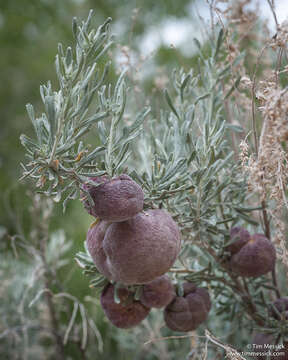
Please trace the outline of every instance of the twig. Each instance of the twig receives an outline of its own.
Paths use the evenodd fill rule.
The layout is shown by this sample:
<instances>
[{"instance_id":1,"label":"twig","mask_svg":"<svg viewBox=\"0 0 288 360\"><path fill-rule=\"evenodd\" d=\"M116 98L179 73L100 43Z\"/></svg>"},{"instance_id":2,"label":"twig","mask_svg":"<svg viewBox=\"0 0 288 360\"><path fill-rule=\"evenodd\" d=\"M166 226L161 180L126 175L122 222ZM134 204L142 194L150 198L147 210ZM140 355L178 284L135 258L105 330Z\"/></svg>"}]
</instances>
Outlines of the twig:
<instances>
[{"instance_id":1,"label":"twig","mask_svg":"<svg viewBox=\"0 0 288 360\"><path fill-rule=\"evenodd\" d=\"M228 345L223 343L216 338L206 329L205 332L206 338L208 338L211 342L225 350L228 358L232 359L247 360L239 354L235 349Z\"/></svg>"},{"instance_id":2,"label":"twig","mask_svg":"<svg viewBox=\"0 0 288 360\"><path fill-rule=\"evenodd\" d=\"M147 344L153 343L158 341L174 339L189 338L197 336L199 338L205 338L204 336L200 336L192 334L187 334L189 335L175 336L170 336L157 338L151 339L145 342L144 345L149 345Z\"/></svg>"},{"instance_id":3,"label":"twig","mask_svg":"<svg viewBox=\"0 0 288 360\"><path fill-rule=\"evenodd\" d=\"M76 341L77 346L79 350L81 357L82 360L87 360L85 349L84 350L80 341Z\"/></svg>"},{"instance_id":4,"label":"twig","mask_svg":"<svg viewBox=\"0 0 288 360\"><path fill-rule=\"evenodd\" d=\"M279 70L281 65L283 52L283 48L280 48L277 55L277 63L275 71L275 88L277 88L279 83Z\"/></svg>"},{"instance_id":5,"label":"twig","mask_svg":"<svg viewBox=\"0 0 288 360\"><path fill-rule=\"evenodd\" d=\"M265 201L262 201L263 211L262 209L264 222L265 230L265 236L270 240L271 240L270 235L270 225L268 219ZM271 274L272 276L272 282L274 286L275 290L274 290L278 299L282 296L281 295L278 285L278 281L277 280L275 266L274 267Z\"/></svg>"},{"instance_id":6,"label":"twig","mask_svg":"<svg viewBox=\"0 0 288 360\"><path fill-rule=\"evenodd\" d=\"M258 56L253 75L252 82L251 94L251 98L252 104L251 102L252 108L252 126L254 139L255 151L257 158L258 156L258 139L256 126L255 109L255 94L256 80L256 76L258 68L260 64L260 61L262 57L264 52L267 48L269 45L270 44L266 44L261 50Z\"/></svg>"},{"instance_id":7,"label":"twig","mask_svg":"<svg viewBox=\"0 0 288 360\"><path fill-rule=\"evenodd\" d=\"M101 334L95 324L93 319L89 319L88 321L91 329L92 329L94 333L98 343L98 351L101 353L103 353L103 346L104 348L103 340Z\"/></svg>"},{"instance_id":8,"label":"twig","mask_svg":"<svg viewBox=\"0 0 288 360\"><path fill-rule=\"evenodd\" d=\"M215 39L215 27L214 18L215 6L214 4L215 0L211 0L211 2L208 0L206 0L207 3L209 7L210 12L211 28L212 38Z\"/></svg>"},{"instance_id":9,"label":"twig","mask_svg":"<svg viewBox=\"0 0 288 360\"><path fill-rule=\"evenodd\" d=\"M274 1L272 2L271 0L267 0L268 3L272 13L276 27L277 32L279 28L279 25L275 11L275 8Z\"/></svg>"},{"instance_id":10,"label":"twig","mask_svg":"<svg viewBox=\"0 0 288 360\"><path fill-rule=\"evenodd\" d=\"M46 260L46 247L48 239L48 224L49 216L42 219L41 224L38 224L38 232L37 236L40 240L39 254L42 261L43 269L44 267L43 277L45 289L42 293L44 293L49 315L51 326L52 333L54 337L56 345L56 350L55 354L57 359L61 360L65 358L65 352L63 343L62 338L59 332L59 327L57 318L56 314L56 310L52 299L53 295L52 291L50 290L52 287L51 279L49 273L49 267ZM36 199L33 207L35 212L40 211Z\"/></svg>"},{"instance_id":11,"label":"twig","mask_svg":"<svg viewBox=\"0 0 288 360\"><path fill-rule=\"evenodd\" d=\"M185 269L177 269L173 268L169 270L169 272L176 273L196 273L196 270L192 270L184 268Z\"/></svg>"},{"instance_id":12,"label":"twig","mask_svg":"<svg viewBox=\"0 0 288 360\"><path fill-rule=\"evenodd\" d=\"M54 337L56 343L57 349L57 353L56 357L62 360L63 359L65 358L65 354L64 347L61 335L59 334L59 330L58 321L56 315L56 310L53 302L52 299L53 294L50 293L52 292L45 292L45 297L49 313L50 320L52 329L52 333ZM52 284L50 278L48 274L49 269L46 260L45 254L46 242L47 238L45 236L40 240L42 240L40 244L41 248L40 247L42 261L45 268L44 277L45 288L50 289Z\"/></svg>"},{"instance_id":13,"label":"twig","mask_svg":"<svg viewBox=\"0 0 288 360\"><path fill-rule=\"evenodd\" d=\"M239 146L236 146L236 137L235 132L232 132L231 141L234 152L234 157L236 162L238 159ZM227 122L230 124L233 124L230 111L228 99L225 99L225 97L223 102L225 110ZM223 95L224 93L224 83L222 79L221 82L222 87L223 91ZM224 219L224 216L223 217Z\"/></svg>"}]
</instances>

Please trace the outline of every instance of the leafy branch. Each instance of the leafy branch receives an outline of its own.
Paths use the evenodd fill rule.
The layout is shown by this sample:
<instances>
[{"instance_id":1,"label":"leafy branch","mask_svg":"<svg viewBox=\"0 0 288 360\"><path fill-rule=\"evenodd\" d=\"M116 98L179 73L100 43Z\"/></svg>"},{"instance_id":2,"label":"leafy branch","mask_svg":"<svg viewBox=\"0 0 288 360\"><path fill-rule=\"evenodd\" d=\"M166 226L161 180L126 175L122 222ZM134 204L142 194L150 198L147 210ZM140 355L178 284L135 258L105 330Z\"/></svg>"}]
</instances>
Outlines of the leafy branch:
<instances>
[{"instance_id":1,"label":"leafy branch","mask_svg":"<svg viewBox=\"0 0 288 360\"><path fill-rule=\"evenodd\" d=\"M107 51L113 43L110 28L111 18L107 19L97 30L90 29L93 12L91 9L87 20L79 24L77 18L73 19L73 32L76 44L74 48L68 47L64 49L62 44L59 44L55 64L59 87L59 91L53 91L50 81L39 88L45 111L40 117L36 117L32 104L27 104L27 111L33 125L36 135L36 140L21 134L20 140L25 149L29 162L22 166L24 171L21 179L28 177L36 182L36 187L45 189L42 193L54 197L54 201L60 201L63 191L68 193L63 203L64 209L68 200L77 198L79 194L79 185L84 182L89 182L89 177L102 175L106 173L111 176L119 171L131 153L129 147L132 140L141 133L143 121L149 112L149 108L144 108L137 116L132 125L124 125L123 120L128 89L125 84L123 72L118 79L114 88L106 81L110 62L107 58ZM96 146L90 150L90 145L82 143L82 138L89 133L93 125L97 126L98 133L95 140Z\"/></svg>"}]
</instances>

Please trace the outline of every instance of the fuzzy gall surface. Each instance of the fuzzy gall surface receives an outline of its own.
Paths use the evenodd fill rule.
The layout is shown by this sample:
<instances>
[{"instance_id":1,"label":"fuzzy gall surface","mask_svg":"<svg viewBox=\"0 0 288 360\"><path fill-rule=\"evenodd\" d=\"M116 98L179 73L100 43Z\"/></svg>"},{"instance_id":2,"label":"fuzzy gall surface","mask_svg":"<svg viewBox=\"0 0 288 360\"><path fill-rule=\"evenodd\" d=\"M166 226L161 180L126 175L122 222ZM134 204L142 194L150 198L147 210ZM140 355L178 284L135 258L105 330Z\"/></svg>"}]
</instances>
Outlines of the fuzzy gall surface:
<instances>
[{"instance_id":1,"label":"fuzzy gall surface","mask_svg":"<svg viewBox=\"0 0 288 360\"><path fill-rule=\"evenodd\" d=\"M161 308L167 306L173 299L176 295L174 287L170 279L166 274L155 279L151 282L144 285L142 291L139 301L146 306L152 308Z\"/></svg>"},{"instance_id":2,"label":"fuzzy gall surface","mask_svg":"<svg viewBox=\"0 0 288 360\"><path fill-rule=\"evenodd\" d=\"M193 284L189 283L185 283L183 286L184 293L183 296L176 296L172 302L165 308L164 313L164 319L167 327L174 331L186 332L194 330L202 323L205 321L211 308L211 304L209 294L206 289L202 288L198 288Z\"/></svg>"},{"instance_id":3,"label":"fuzzy gall surface","mask_svg":"<svg viewBox=\"0 0 288 360\"><path fill-rule=\"evenodd\" d=\"M274 245L262 234L254 234L250 239L240 250L231 257L230 262L230 266L232 271L236 274L245 277L258 277L272 271L275 265L276 259L276 253Z\"/></svg>"},{"instance_id":4,"label":"fuzzy gall surface","mask_svg":"<svg viewBox=\"0 0 288 360\"><path fill-rule=\"evenodd\" d=\"M88 250L99 272L103 274L108 280L113 280L112 274L110 270L110 262L103 248L103 244L105 236L107 230L111 223L104 221L99 221L96 225L92 224L88 230L87 235L86 242Z\"/></svg>"},{"instance_id":5,"label":"fuzzy gall surface","mask_svg":"<svg viewBox=\"0 0 288 360\"><path fill-rule=\"evenodd\" d=\"M144 212L139 213L134 217L124 222L109 223L102 221L88 230L87 237L87 246L90 254L96 266L108 279L123 283L128 285L133 284L143 284L148 283L167 272L173 264L179 254L181 243L179 230L177 225L166 211L162 210L149 210Z\"/></svg>"},{"instance_id":6,"label":"fuzzy gall surface","mask_svg":"<svg viewBox=\"0 0 288 360\"><path fill-rule=\"evenodd\" d=\"M100 298L101 305L106 316L114 326L125 329L133 327L137 325L146 318L150 311L150 309L146 307L140 302L133 299L133 294L128 291L127 289L123 288L118 289L118 297L120 301L119 304L114 301L114 285L108 284L104 289L101 295L101 300Z\"/></svg>"},{"instance_id":7,"label":"fuzzy gall surface","mask_svg":"<svg viewBox=\"0 0 288 360\"><path fill-rule=\"evenodd\" d=\"M100 185L97 186L87 185L82 186L90 195L94 202L94 206L91 206L85 196L85 192L82 193L84 207L91 216L98 217L103 220L115 222L124 221L129 219L135 215L143 209L144 197L143 191L139 185L131 179L128 175L123 174L113 179L109 180L107 176L92 178L91 180Z\"/></svg>"},{"instance_id":8,"label":"fuzzy gall surface","mask_svg":"<svg viewBox=\"0 0 288 360\"><path fill-rule=\"evenodd\" d=\"M232 227L230 231L230 238L231 242L230 243L225 249L231 253L231 255L235 254L236 253L250 240L251 236L249 232L245 229L240 227Z\"/></svg>"}]
</instances>

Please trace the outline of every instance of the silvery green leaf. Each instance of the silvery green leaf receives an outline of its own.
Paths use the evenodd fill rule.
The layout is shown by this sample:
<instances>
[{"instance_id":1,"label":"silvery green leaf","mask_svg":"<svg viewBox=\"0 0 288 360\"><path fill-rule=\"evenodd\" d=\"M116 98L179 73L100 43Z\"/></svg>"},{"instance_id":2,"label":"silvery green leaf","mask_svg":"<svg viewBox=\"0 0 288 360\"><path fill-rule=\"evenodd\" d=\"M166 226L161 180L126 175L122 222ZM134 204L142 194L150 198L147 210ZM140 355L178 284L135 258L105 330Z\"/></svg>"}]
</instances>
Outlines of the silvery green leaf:
<instances>
[{"instance_id":1,"label":"silvery green leaf","mask_svg":"<svg viewBox=\"0 0 288 360\"><path fill-rule=\"evenodd\" d=\"M65 85L65 80L63 75L62 74L62 70L60 64L59 58L57 54L56 56L55 63L56 72L57 76L60 86L61 89L63 89Z\"/></svg>"},{"instance_id":2,"label":"silvery green leaf","mask_svg":"<svg viewBox=\"0 0 288 360\"><path fill-rule=\"evenodd\" d=\"M84 23L83 27L84 31L86 31L87 32L90 26L93 14L94 14L94 10L92 9L90 9L87 19Z\"/></svg>"},{"instance_id":3,"label":"silvery green leaf","mask_svg":"<svg viewBox=\"0 0 288 360\"><path fill-rule=\"evenodd\" d=\"M77 19L76 17L73 17L72 24L72 31L75 39L77 39L77 32L78 28Z\"/></svg>"},{"instance_id":4,"label":"silvery green leaf","mask_svg":"<svg viewBox=\"0 0 288 360\"><path fill-rule=\"evenodd\" d=\"M116 304L120 304L121 302L121 301L118 294L118 288L116 284L114 287L114 301Z\"/></svg>"},{"instance_id":5,"label":"silvery green leaf","mask_svg":"<svg viewBox=\"0 0 288 360\"><path fill-rule=\"evenodd\" d=\"M192 163L194 159L195 159L197 154L196 150L193 150L191 153L191 154L187 161L187 163L189 166L191 162Z\"/></svg>"},{"instance_id":6,"label":"silvery green leaf","mask_svg":"<svg viewBox=\"0 0 288 360\"><path fill-rule=\"evenodd\" d=\"M250 212L258 210L262 210L264 208L261 206L255 206L257 207L253 206L249 207L237 206L239 207L235 207L233 208L237 211L246 212Z\"/></svg>"},{"instance_id":7,"label":"silvery green leaf","mask_svg":"<svg viewBox=\"0 0 288 360\"><path fill-rule=\"evenodd\" d=\"M66 152L72 148L73 148L75 144L75 140L74 140L72 141L71 142L71 143L66 144L58 148L58 150L56 152L57 155L61 155L61 154ZM87 128L86 130L88 130ZM84 131L83 132L84 134Z\"/></svg>"},{"instance_id":8,"label":"silvery green leaf","mask_svg":"<svg viewBox=\"0 0 288 360\"><path fill-rule=\"evenodd\" d=\"M165 89L164 92L164 96L170 108L177 118L180 119L178 112L177 113L176 109L173 104L167 89Z\"/></svg>"},{"instance_id":9,"label":"silvery green leaf","mask_svg":"<svg viewBox=\"0 0 288 360\"><path fill-rule=\"evenodd\" d=\"M209 196L206 200L208 203L211 200L220 193L221 193L221 191L227 187L229 181L227 178L227 180L217 186L215 189Z\"/></svg>"},{"instance_id":10,"label":"silvery green leaf","mask_svg":"<svg viewBox=\"0 0 288 360\"><path fill-rule=\"evenodd\" d=\"M66 65L68 67L70 66L73 60L72 50L71 47L67 47L65 59Z\"/></svg>"},{"instance_id":11,"label":"silvery green leaf","mask_svg":"<svg viewBox=\"0 0 288 360\"><path fill-rule=\"evenodd\" d=\"M137 301L139 301L141 297L143 290L143 286L138 286L136 289L134 296L134 299Z\"/></svg>"},{"instance_id":12,"label":"silvery green leaf","mask_svg":"<svg viewBox=\"0 0 288 360\"><path fill-rule=\"evenodd\" d=\"M238 211L235 209L239 217L243 219L244 221L249 223L255 226L255 225L259 225L257 224L259 223L250 216L248 216L242 212L238 210Z\"/></svg>"},{"instance_id":13,"label":"silvery green leaf","mask_svg":"<svg viewBox=\"0 0 288 360\"><path fill-rule=\"evenodd\" d=\"M113 145L113 152L117 151L119 147L130 143L133 140L141 134L142 129L140 128L136 130L135 129L133 133L127 134L126 134L116 141L114 142L116 143L114 147Z\"/></svg>"},{"instance_id":14,"label":"silvery green leaf","mask_svg":"<svg viewBox=\"0 0 288 360\"><path fill-rule=\"evenodd\" d=\"M236 66L245 58L246 54L245 50L243 51L237 56L236 57L233 62L232 66Z\"/></svg>"},{"instance_id":15,"label":"silvery green leaf","mask_svg":"<svg viewBox=\"0 0 288 360\"><path fill-rule=\"evenodd\" d=\"M26 107L27 112L32 122L33 123L35 119L35 114L34 109L32 104L27 104Z\"/></svg>"},{"instance_id":16,"label":"silvery green leaf","mask_svg":"<svg viewBox=\"0 0 288 360\"><path fill-rule=\"evenodd\" d=\"M57 122L56 121L56 112L54 99L54 95L47 95L45 98L45 105L47 113L49 124L50 124L51 136L52 137L55 135L56 131Z\"/></svg>"},{"instance_id":17,"label":"silvery green leaf","mask_svg":"<svg viewBox=\"0 0 288 360\"><path fill-rule=\"evenodd\" d=\"M94 74L94 73L96 70L97 63L93 63L91 67L90 65L87 69L85 74L84 75L84 81L82 81L80 89L81 89L81 90L86 88L89 82Z\"/></svg>"},{"instance_id":18,"label":"silvery green leaf","mask_svg":"<svg viewBox=\"0 0 288 360\"><path fill-rule=\"evenodd\" d=\"M230 124L225 124L225 127L234 131L238 133L243 133L244 131L243 127L241 126Z\"/></svg>"},{"instance_id":19,"label":"silvery green leaf","mask_svg":"<svg viewBox=\"0 0 288 360\"><path fill-rule=\"evenodd\" d=\"M206 93L202 95L201 95L195 99L194 105L195 103L195 106L198 102L207 98L211 95L210 93Z\"/></svg>"},{"instance_id":20,"label":"silvery green leaf","mask_svg":"<svg viewBox=\"0 0 288 360\"><path fill-rule=\"evenodd\" d=\"M180 281L177 285L177 294L179 297L183 297L184 295L184 290L183 285Z\"/></svg>"},{"instance_id":21,"label":"silvery green leaf","mask_svg":"<svg viewBox=\"0 0 288 360\"><path fill-rule=\"evenodd\" d=\"M130 126L129 127L129 132L132 132L140 127L143 123L147 115L150 113L151 109L150 107L144 107L136 116L136 118L132 125Z\"/></svg>"},{"instance_id":22,"label":"silvery green leaf","mask_svg":"<svg viewBox=\"0 0 288 360\"><path fill-rule=\"evenodd\" d=\"M155 142L161 153L161 155L162 153L165 157L167 161L168 156L166 152L165 148L162 142L157 138L155 138Z\"/></svg>"},{"instance_id":23,"label":"silvery green leaf","mask_svg":"<svg viewBox=\"0 0 288 360\"><path fill-rule=\"evenodd\" d=\"M109 49L112 46L113 42L114 41L109 41L104 47L101 52L99 52L95 58L95 62L96 61L104 55Z\"/></svg>"},{"instance_id":24,"label":"silvery green leaf","mask_svg":"<svg viewBox=\"0 0 288 360\"><path fill-rule=\"evenodd\" d=\"M97 122L103 119L108 116L109 116L109 113L107 112L100 112L102 113L97 113L91 116L81 123L79 126L84 127L92 125Z\"/></svg>"},{"instance_id":25,"label":"silvery green leaf","mask_svg":"<svg viewBox=\"0 0 288 360\"><path fill-rule=\"evenodd\" d=\"M69 200L76 199L78 195L78 189L73 189L66 197L63 201L63 213L67 212L66 211L67 204Z\"/></svg>"},{"instance_id":26,"label":"silvery green leaf","mask_svg":"<svg viewBox=\"0 0 288 360\"><path fill-rule=\"evenodd\" d=\"M82 176L89 177L96 177L101 176L106 174L106 171L99 171L83 172L81 171L80 175Z\"/></svg>"},{"instance_id":27,"label":"silvery green leaf","mask_svg":"<svg viewBox=\"0 0 288 360\"><path fill-rule=\"evenodd\" d=\"M99 276L99 277L95 279L90 281L90 286L93 287L98 287L102 288L108 284L110 282L103 276Z\"/></svg>"},{"instance_id":28,"label":"silvery green leaf","mask_svg":"<svg viewBox=\"0 0 288 360\"><path fill-rule=\"evenodd\" d=\"M81 159L78 163L77 168L80 168L84 165L91 162L92 161L97 157L104 152L105 148L106 147L101 146L96 148L93 151L86 156Z\"/></svg>"},{"instance_id":29,"label":"silvery green leaf","mask_svg":"<svg viewBox=\"0 0 288 360\"><path fill-rule=\"evenodd\" d=\"M97 54L101 53L101 48L105 49L105 44L107 40L107 33L103 33L94 38L94 42L90 49L89 50L87 54L88 57L93 54ZM97 61L97 57L95 57L95 61ZM105 53L106 49L103 54L102 52L102 55L99 56L101 56Z\"/></svg>"},{"instance_id":30,"label":"silvery green leaf","mask_svg":"<svg viewBox=\"0 0 288 360\"><path fill-rule=\"evenodd\" d=\"M20 137L21 144L31 153L35 152L40 150L39 146L27 136L23 134Z\"/></svg>"},{"instance_id":31,"label":"silvery green leaf","mask_svg":"<svg viewBox=\"0 0 288 360\"><path fill-rule=\"evenodd\" d=\"M128 144L127 142L123 144L120 149L114 161L116 167L119 163L120 163L125 156L129 149L129 142Z\"/></svg>"},{"instance_id":32,"label":"silvery green leaf","mask_svg":"<svg viewBox=\"0 0 288 360\"><path fill-rule=\"evenodd\" d=\"M114 90L113 101L116 102L117 102L119 96L121 96L122 92L122 90L121 90L127 70L123 70L118 78L118 79L115 86Z\"/></svg>"},{"instance_id":33,"label":"silvery green leaf","mask_svg":"<svg viewBox=\"0 0 288 360\"><path fill-rule=\"evenodd\" d=\"M86 261L86 265L92 265L94 264L91 256L87 248L85 246L85 252L78 252L76 255L77 257L82 259L82 260Z\"/></svg>"},{"instance_id":34,"label":"silvery green leaf","mask_svg":"<svg viewBox=\"0 0 288 360\"><path fill-rule=\"evenodd\" d=\"M60 58L64 58L64 56L63 45L60 43L58 43L58 53L60 57Z\"/></svg>"},{"instance_id":35,"label":"silvery green leaf","mask_svg":"<svg viewBox=\"0 0 288 360\"><path fill-rule=\"evenodd\" d=\"M183 81L181 85L180 90L181 101L183 102L184 100L184 95L185 89L192 76L191 75L190 73L188 74L187 75Z\"/></svg>"},{"instance_id":36,"label":"silvery green leaf","mask_svg":"<svg viewBox=\"0 0 288 360\"><path fill-rule=\"evenodd\" d=\"M132 151L127 150L126 152L122 154L123 156L120 160L116 159L114 164L115 168L115 171L119 170L126 162L128 160L132 153Z\"/></svg>"},{"instance_id":37,"label":"silvery green leaf","mask_svg":"<svg viewBox=\"0 0 288 360\"><path fill-rule=\"evenodd\" d=\"M240 82L241 78L241 76L238 76L238 77L235 81L233 85L232 85L230 89L225 96L224 100L225 100L232 94L235 89L237 89L238 86Z\"/></svg>"},{"instance_id":38,"label":"silvery green leaf","mask_svg":"<svg viewBox=\"0 0 288 360\"><path fill-rule=\"evenodd\" d=\"M223 42L224 35L224 31L223 28L221 28L218 35L216 46L214 54L214 59L217 59L218 54L220 49Z\"/></svg>"},{"instance_id":39,"label":"silvery green leaf","mask_svg":"<svg viewBox=\"0 0 288 360\"><path fill-rule=\"evenodd\" d=\"M173 176L174 178L175 174L183 167L186 167L186 159L182 158L179 158L172 167L167 170L165 175L162 180L163 182L167 180Z\"/></svg>"}]
</instances>

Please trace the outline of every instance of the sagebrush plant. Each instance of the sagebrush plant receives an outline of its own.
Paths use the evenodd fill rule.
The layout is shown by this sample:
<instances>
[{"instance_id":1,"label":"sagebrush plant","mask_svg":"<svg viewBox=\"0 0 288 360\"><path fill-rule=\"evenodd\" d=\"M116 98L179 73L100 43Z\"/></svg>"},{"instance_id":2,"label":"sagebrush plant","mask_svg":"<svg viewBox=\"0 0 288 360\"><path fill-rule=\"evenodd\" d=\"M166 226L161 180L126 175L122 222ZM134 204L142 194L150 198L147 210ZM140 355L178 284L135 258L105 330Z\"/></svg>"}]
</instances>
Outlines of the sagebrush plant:
<instances>
[{"instance_id":1,"label":"sagebrush plant","mask_svg":"<svg viewBox=\"0 0 288 360\"><path fill-rule=\"evenodd\" d=\"M95 31L92 25L93 11L84 22L73 19L74 48L59 46L55 64L60 89L54 91L50 83L40 87L44 110L41 116L37 116L32 105L27 105L27 110L36 132L34 140L22 134L21 142L25 148L28 161L22 165L24 170L22 178L31 178L40 194L30 195L34 200L32 214L42 225L36 224L32 246L22 236L18 241L35 259L42 271L32 273L42 279L41 285L32 281L32 299L28 285L27 295L31 309L38 304L38 313L49 318L50 324L49 334L57 348L49 347L51 355L62 359L70 355L74 345L82 358L102 351L102 338L95 321L95 312L69 293L57 278L57 270L64 265L60 255L70 250L62 232L49 236L48 220L52 210L51 199L62 203L65 211L68 200L84 198L91 208L95 205L88 188L99 186L92 178L113 179L126 174L141 187L144 193L144 216L157 210L171 214L181 233L181 249L177 259L167 274L175 286L175 297L182 299L188 282L198 289L204 287L209 291L212 307L206 322L187 336L192 338L191 347L182 336L165 328L160 310L153 310L140 326L124 334L116 332L115 337L124 348L129 348L129 342L137 335L137 344L143 344L143 332L147 339L146 348L139 352L139 357L168 359L172 353L194 359L221 357L224 350L229 358L244 358L231 348L243 351L253 331L274 336L272 342L286 344L288 335L287 318L276 319L271 316L271 303L285 295L277 282L281 282L281 273L276 270L282 264L272 262L261 275L239 276L231 265L231 246L241 239L241 235L232 233L236 227L248 230L251 235L237 249L237 253L253 242L259 233L276 248L279 259L287 266L284 214L286 210L287 150L285 143L287 139L287 95L285 58L287 31L277 23L277 36L265 43L265 49L278 50L276 62L272 59L259 70L261 59L247 35L247 53L241 44L243 29L256 20L255 14L245 13L243 1L232 13L227 10L227 25L212 23L211 38L207 38L208 48L195 39L198 63L190 69L176 69L172 74L169 88L164 90L160 110L144 105L139 111L131 98L129 67L121 71L115 84L109 82L108 71L112 66L108 52L113 42L109 19ZM114 288L114 304L118 310L123 285L136 303L141 297L142 283L124 285L107 278L96 267L87 249L76 255L77 263L90 278L91 294L88 301L95 302L102 290ZM27 321L23 308L19 313L22 325L21 334L25 343L23 357L27 359L42 353L40 349L28 349L30 332L28 327L40 327L41 331L47 331L32 315ZM85 136L93 130L94 139L92 146L85 142ZM262 255L247 252L256 262L264 261ZM222 19L223 14L211 2L211 9ZM43 297L47 300L45 311L41 311L40 304ZM256 68L249 76L249 67L255 64ZM97 348L92 337L93 331L98 341ZM259 71L263 77L261 83L257 79ZM175 343L171 351L167 340ZM213 320L216 316L220 321L215 324ZM8 339L12 342L17 340L12 336ZM91 227L98 226L99 219ZM42 339L39 333L36 343Z\"/></svg>"}]
</instances>

